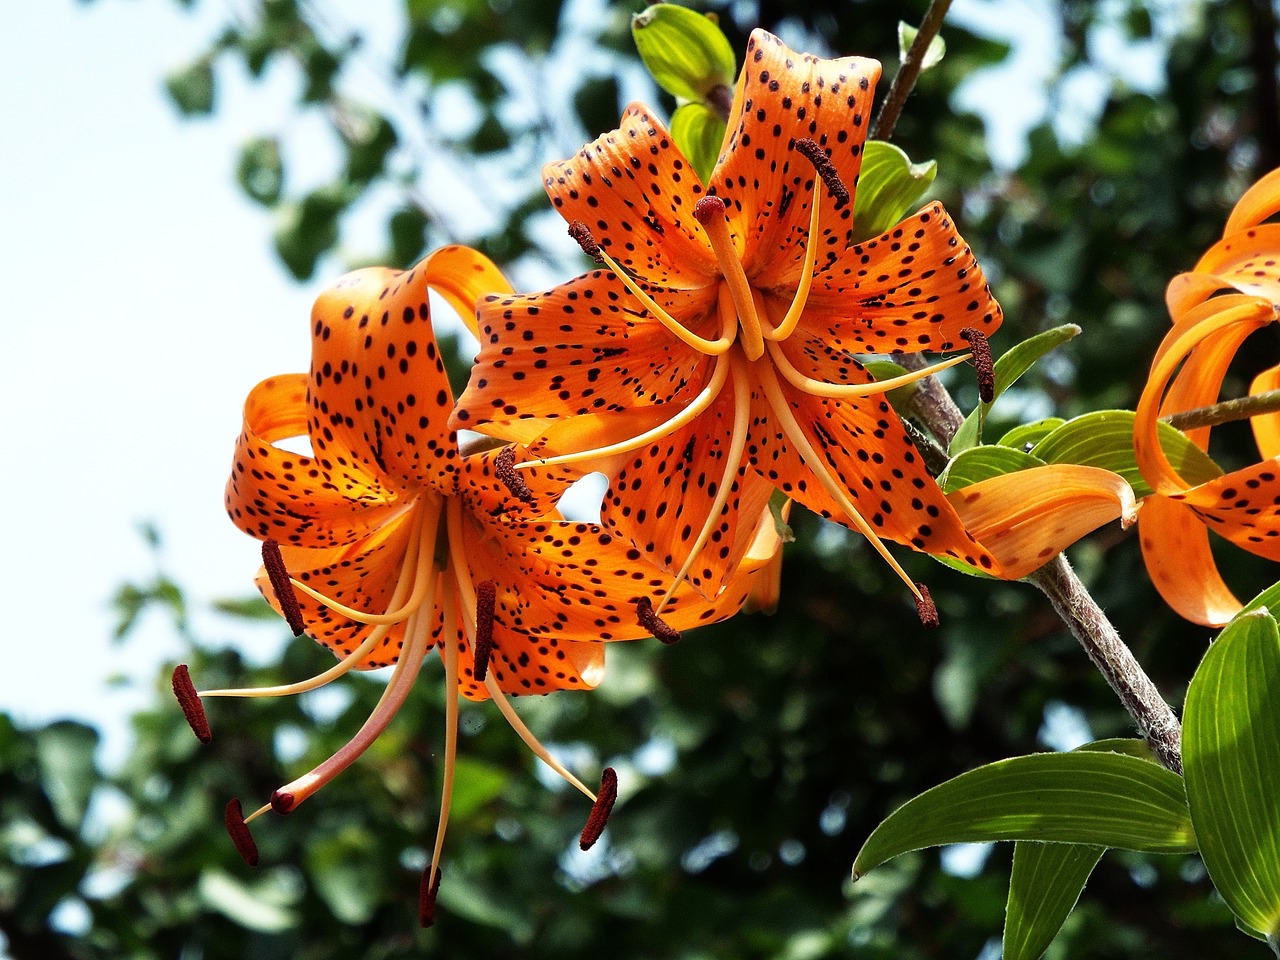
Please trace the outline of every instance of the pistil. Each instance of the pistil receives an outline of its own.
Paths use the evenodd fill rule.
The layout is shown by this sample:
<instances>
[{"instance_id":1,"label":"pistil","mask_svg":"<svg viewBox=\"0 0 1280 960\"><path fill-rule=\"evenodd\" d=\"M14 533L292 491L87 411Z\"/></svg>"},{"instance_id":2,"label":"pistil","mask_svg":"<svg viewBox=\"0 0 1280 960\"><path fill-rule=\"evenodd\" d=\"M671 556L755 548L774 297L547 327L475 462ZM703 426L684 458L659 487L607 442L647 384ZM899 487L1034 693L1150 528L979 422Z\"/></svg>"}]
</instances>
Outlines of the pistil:
<instances>
[{"instance_id":1,"label":"pistil","mask_svg":"<svg viewBox=\"0 0 1280 960\"><path fill-rule=\"evenodd\" d=\"M756 308L750 285L729 232L724 202L718 196L708 195L700 199L694 206L694 216L702 226L715 255L736 310L739 328L742 334L741 345L748 360L755 360L764 354L764 344L761 324Z\"/></svg>"}]
</instances>

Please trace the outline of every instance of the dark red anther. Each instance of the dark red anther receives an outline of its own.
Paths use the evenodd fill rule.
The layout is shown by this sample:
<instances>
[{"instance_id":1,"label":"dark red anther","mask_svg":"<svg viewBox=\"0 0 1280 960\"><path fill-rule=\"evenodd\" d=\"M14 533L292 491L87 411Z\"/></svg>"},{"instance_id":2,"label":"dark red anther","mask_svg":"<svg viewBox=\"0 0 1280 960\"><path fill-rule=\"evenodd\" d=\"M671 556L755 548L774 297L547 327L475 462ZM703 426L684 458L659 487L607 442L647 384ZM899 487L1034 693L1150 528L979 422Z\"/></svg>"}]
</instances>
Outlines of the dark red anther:
<instances>
[{"instance_id":1,"label":"dark red anther","mask_svg":"<svg viewBox=\"0 0 1280 960\"><path fill-rule=\"evenodd\" d=\"M274 812L282 815L290 813L296 806L296 800L294 794L280 790L276 790L272 795L270 802L271 807Z\"/></svg>"},{"instance_id":2,"label":"dark red anther","mask_svg":"<svg viewBox=\"0 0 1280 960\"><path fill-rule=\"evenodd\" d=\"M278 542L273 539L265 539L262 545L262 558L271 586L287 622L294 635L299 636L305 632L305 624L295 592L281 554Z\"/></svg>"},{"instance_id":3,"label":"dark red anther","mask_svg":"<svg viewBox=\"0 0 1280 960\"><path fill-rule=\"evenodd\" d=\"M923 582L915 584L920 594L916 598L916 602L919 616L922 623L926 628L933 629L938 627L940 623L938 612L927 587Z\"/></svg>"},{"instance_id":4,"label":"dark red anther","mask_svg":"<svg viewBox=\"0 0 1280 960\"><path fill-rule=\"evenodd\" d=\"M989 341L981 331L967 326L960 331L960 336L970 344L979 390L980 399L985 403L992 403L994 399L995 383L995 373Z\"/></svg>"},{"instance_id":5,"label":"dark red anther","mask_svg":"<svg viewBox=\"0 0 1280 960\"><path fill-rule=\"evenodd\" d=\"M569 235L577 242L584 252L598 263L603 263L604 260L599 246L585 223L576 220L570 223L568 230Z\"/></svg>"},{"instance_id":6,"label":"dark red anther","mask_svg":"<svg viewBox=\"0 0 1280 960\"><path fill-rule=\"evenodd\" d=\"M523 503L531 503L534 499L533 493L529 486L514 468L515 455L513 446L506 446L498 453L494 460L494 467L496 476L516 499Z\"/></svg>"},{"instance_id":7,"label":"dark red anther","mask_svg":"<svg viewBox=\"0 0 1280 960\"><path fill-rule=\"evenodd\" d=\"M580 849L586 851L597 842L606 826L612 809L617 799L618 781L614 768L605 768L602 774L601 785L586 824L580 836Z\"/></svg>"},{"instance_id":8,"label":"dark red anther","mask_svg":"<svg viewBox=\"0 0 1280 960\"><path fill-rule=\"evenodd\" d=\"M187 664L179 664L174 670L172 676L172 689L189 725L200 742L206 744L211 741L211 730L200 698L192 681Z\"/></svg>"},{"instance_id":9,"label":"dark red anther","mask_svg":"<svg viewBox=\"0 0 1280 960\"><path fill-rule=\"evenodd\" d=\"M842 182L834 165L827 154L817 142L811 139L806 138L796 141L795 150L810 161L829 192L839 205L847 204L850 200L849 190Z\"/></svg>"},{"instance_id":10,"label":"dark red anther","mask_svg":"<svg viewBox=\"0 0 1280 960\"><path fill-rule=\"evenodd\" d=\"M643 596L636 599L637 615L639 625L645 628L653 636L661 642L668 645L678 642L681 638L680 632L661 619L655 611L652 602L649 597Z\"/></svg>"},{"instance_id":11,"label":"dark red anther","mask_svg":"<svg viewBox=\"0 0 1280 960\"><path fill-rule=\"evenodd\" d=\"M245 821L240 801L236 798L232 798L227 804L225 810L225 823L226 829L237 850L249 867L257 867L259 860L259 856L256 844Z\"/></svg>"},{"instance_id":12,"label":"dark red anther","mask_svg":"<svg viewBox=\"0 0 1280 960\"><path fill-rule=\"evenodd\" d=\"M493 629L496 605L496 587L492 580L484 580L476 585L476 629L473 654L475 679L480 682L485 682L492 648Z\"/></svg>"},{"instance_id":13,"label":"dark red anther","mask_svg":"<svg viewBox=\"0 0 1280 960\"><path fill-rule=\"evenodd\" d=\"M432 865L428 864L424 869L420 883L419 900L419 918L421 927L426 928L433 926L435 919L436 902L442 877L442 868L436 867L433 880L428 880Z\"/></svg>"},{"instance_id":14,"label":"dark red anther","mask_svg":"<svg viewBox=\"0 0 1280 960\"><path fill-rule=\"evenodd\" d=\"M722 199L714 195L706 195L695 204L693 211L694 216L701 224L705 225L709 222L713 222L716 217L723 219L725 215L725 206Z\"/></svg>"}]
</instances>

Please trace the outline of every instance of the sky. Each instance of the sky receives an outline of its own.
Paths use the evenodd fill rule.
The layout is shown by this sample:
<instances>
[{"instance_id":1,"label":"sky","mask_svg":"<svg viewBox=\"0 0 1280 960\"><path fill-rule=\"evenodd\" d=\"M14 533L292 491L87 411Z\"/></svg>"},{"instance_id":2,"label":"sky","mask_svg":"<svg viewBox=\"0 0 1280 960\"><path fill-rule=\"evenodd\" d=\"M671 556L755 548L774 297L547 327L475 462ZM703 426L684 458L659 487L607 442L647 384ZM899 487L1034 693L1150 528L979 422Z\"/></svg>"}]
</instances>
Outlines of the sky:
<instances>
[{"instance_id":1,"label":"sky","mask_svg":"<svg viewBox=\"0 0 1280 960\"><path fill-rule=\"evenodd\" d=\"M335 260L322 265L316 280L300 285L287 278L270 246L271 216L246 200L234 184L235 147L250 137L284 127L295 150L288 169L305 180L323 177L325 164L336 162L331 145L292 110L295 79L287 70L272 71L262 85L223 69L214 117L194 122L180 119L162 91L162 76L200 54L225 17L230 0L204 0L191 15L169 0L46 0L17 6L0 38L0 88L6 91L0 135L5 177L0 178L0 272L8 292L0 366L0 443L4 452L0 491L9 504L5 561L10 659L0 674L0 707L28 724L71 715L103 729L108 765L124 757L129 713L152 702L156 665L180 661L184 644L163 616L148 617L124 643L113 643L111 596L123 581L149 582L158 563L139 532L140 523L153 523L164 538L159 563L193 600L197 635L236 644L253 660L270 660L283 640L281 629L232 623L200 613L212 598L249 594L259 546L232 526L223 512L223 489L245 394L263 377L307 368L310 305L318 290L341 271ZM993 163L1008 166L1018 159L1023 131L1046 109L1040 91L1054 68L1051 0L957 0L953 18L997 35L1041 36L1009 64L1025 97L1008 98L1009 73L976 74L955 96L960 105L990 103L990 89L1001 89L1002 109L988 118ZM330 22L361 25L373 54L392 47L397 0L330 0ZM1115 59L1128 82L1145 89L1159 73L1151 54L1129 48ZM1107 78L1081 77L1080 114L1087 122L1091 90Z\"/></svg>"}]
</instances>

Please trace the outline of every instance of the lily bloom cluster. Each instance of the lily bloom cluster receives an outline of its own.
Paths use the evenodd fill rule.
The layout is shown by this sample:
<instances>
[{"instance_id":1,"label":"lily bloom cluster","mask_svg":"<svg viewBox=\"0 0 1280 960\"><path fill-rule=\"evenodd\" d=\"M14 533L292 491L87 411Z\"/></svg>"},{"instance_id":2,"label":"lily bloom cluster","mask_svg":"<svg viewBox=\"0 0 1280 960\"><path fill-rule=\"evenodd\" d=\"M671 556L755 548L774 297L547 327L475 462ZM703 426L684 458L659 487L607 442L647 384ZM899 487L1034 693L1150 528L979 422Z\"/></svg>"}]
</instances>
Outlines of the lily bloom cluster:
<instances>
[{"instance_id":1,"label":"lily bloom cluster","mask_svg":"<svg viewBox=\"0 0 1280 960\"><path fill-rule=\"evenodd\" d=\"M1161 344L1138 406L1135 427L1135 451L1143 476L1155 491L1143 501L1139 517L1140 540L1146 567L1163 599L1183 617L1203 625L1224 626L1243 606L1222 579L1210 550L1209 530L1253 554L1280 561L1280 415L1270 411L1249 417L1261 461L1199 483L1189 482L1170 461L1156 438L1157 422L1217 403L1229 365L1251 334L1275 322L1280 304L1280 223L1263 222L1280 212L1280 169L1267 174L1243 195L1226 223L1223 239L1210 248L1191 271L1173 277L1165 297L1173 325ZM1247 394L1254 396L1280 388L1280 367L1273 366L1254 376ZM1208 451L1211 427L1189 425L1184 432L1201 450Z\"/></svg>"},{"instance_id":2,"label":"lily bloom cluster","mask_svg":"<svg viewBox=\"0 0 1280 960\"><path fill-rule=\"evenodd\" d=\"M507 695L593 688L604 673L603 642L652 636L672 642L683 629L733 616L751 597L766 607L776 593L780 538L769 504L776 493L862 533L915 593L926 621L933 616L926 590L910 581L883 541L958 560L997 576L1022 577L1085 531L1056 521L1045 539L1024 493L1030 485L1057 490L1046 475L978 484L944 496L884 393L965 358L892 380L875 382L854 354L955 350L964 340L983 346L1002 318L975 258L941 205L933 203L877 238L853 244L853 204L878 64L861 58L828 60L795 53L765 31L751 36L719 163L704 185L651 111L632 105L619 127L544 173L548 194L600 268L542 293L517 295L487 258L464 247L445 247L406 273L375 268L347 275L320 297L313 311L311 372L268 378L250 392L226 498L232 520L265 545L258 587L293 625L333 651L339 663L312 680L263 690L196 690L183 668L175 673L174 688L198 734L209 735L201 698L278 695L308 691L351 670L395 665L385 693L363 728L332 758L283 786L246 818L237 800L228 805L227 826L246 860L257 859L247 824L268 812L290 812L369 748L399 709L432 649L441 656L448 698L440 824L422 884L422 921L433 919L457 744L458 697L492 701L531 749L594 802L582 845L597 838L617 790L608 769L597 794L557 763L511 710ZM427 290L444 294L482 344L469 384L456 406L430 325ZM610 478L599 524L566 522L554 505L573 480L597 469ZM458 429L486 434L490 445L461 449ZM280 444L293 436L309 440L310 453L292 453ZM1061 496L1041 513L1071 506Z\"/></svg>"}]
</instances>

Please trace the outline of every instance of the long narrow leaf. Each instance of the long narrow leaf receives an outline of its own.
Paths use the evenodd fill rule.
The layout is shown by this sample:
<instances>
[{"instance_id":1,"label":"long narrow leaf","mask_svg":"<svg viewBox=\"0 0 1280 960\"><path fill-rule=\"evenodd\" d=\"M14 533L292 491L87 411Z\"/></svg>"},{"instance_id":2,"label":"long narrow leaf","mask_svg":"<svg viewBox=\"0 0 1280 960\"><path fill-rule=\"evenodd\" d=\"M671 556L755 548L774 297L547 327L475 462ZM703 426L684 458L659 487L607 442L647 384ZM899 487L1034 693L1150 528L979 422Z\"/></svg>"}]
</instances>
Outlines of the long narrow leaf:
<instances>
[{"instance_id":1,"label":"long narrow leaf","mask_svg":"<svg viewBox=\"0 0 1280 960\"><path fill-rule=\"evenodd\" d=\"M1135 757L1111 753L1075 752L1031 755L997 762L961 775L910 800L879 825L858 854L852 870L855 878L893 857L909 851L942 844L1004 840L1025 840L1087 844L1160 853L1191 852L1197 848L1181 779L1170 771Z\"/></svg>"},{"instance_id":2,"label":"long narrow leaf","mask_svg":"<svg viewBox=\"0 0 1280 960\"><path fill-rule=\"evenodd\" d=\"M1090 845L1037 843L1019 840L1015 845L1003 941L1003 960L1036 960L1048 947L1075 905L1092 871L1106 848Z\"/></svg>"},{"instance_id":3,"label":"long narrow leaf","mask_svg":"<svg viewBox=\"0 0 1280 960\"><path fill-rule=\"evenodd\" d=\"M1234 619L1210 648L1190 684L1184 710L1183 755L1187 795L1206 867L1219 893L1242 922L1273 940L1280 931L1280 635L1275 620L1263 609Z\"/></svg>"}]
</instances>

